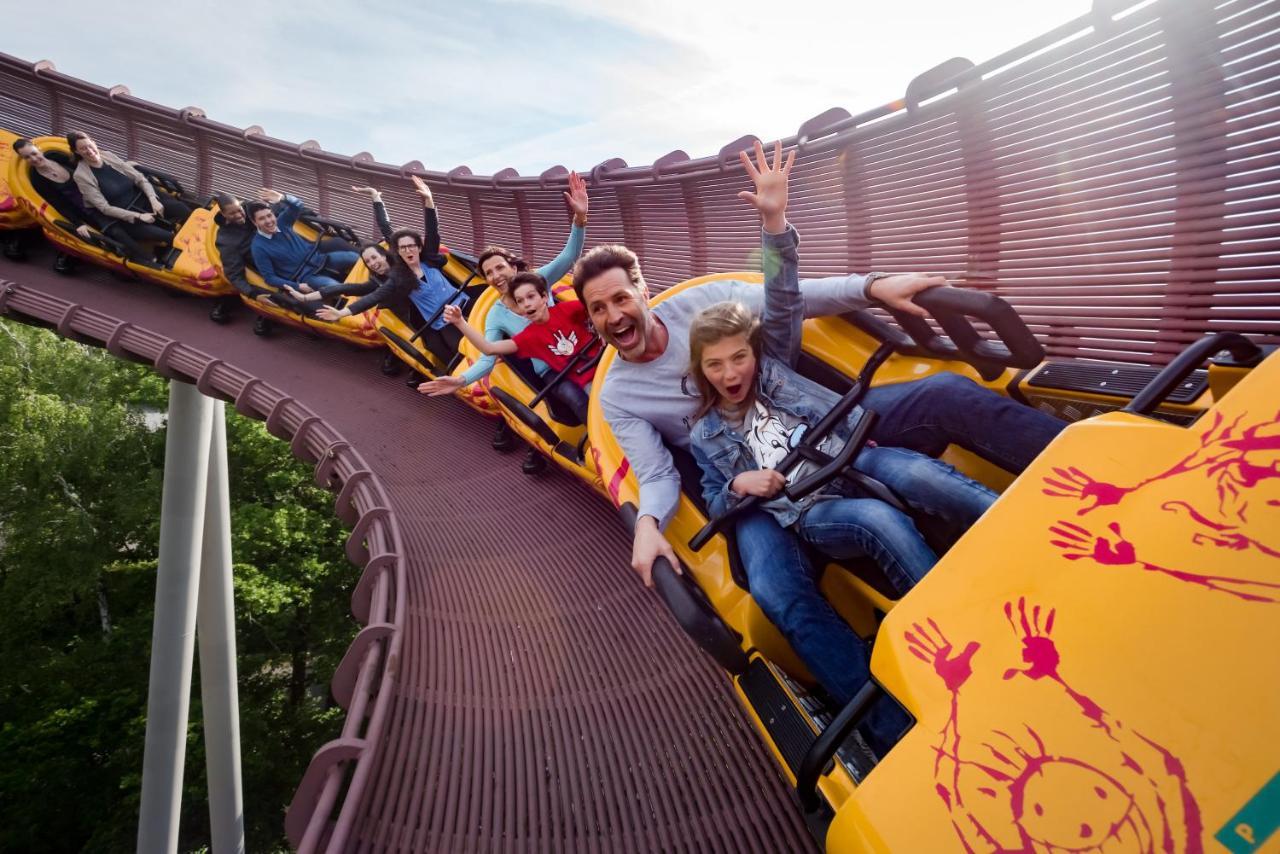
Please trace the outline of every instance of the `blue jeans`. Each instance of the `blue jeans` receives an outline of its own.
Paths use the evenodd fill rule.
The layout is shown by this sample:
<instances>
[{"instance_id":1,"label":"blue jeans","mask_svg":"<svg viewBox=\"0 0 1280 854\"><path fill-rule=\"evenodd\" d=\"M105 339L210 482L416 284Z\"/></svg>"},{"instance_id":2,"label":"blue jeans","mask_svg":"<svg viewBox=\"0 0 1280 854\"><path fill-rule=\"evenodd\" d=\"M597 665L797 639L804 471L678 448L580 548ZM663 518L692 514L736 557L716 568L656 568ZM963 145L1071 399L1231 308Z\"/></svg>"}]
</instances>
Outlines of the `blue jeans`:
<instances>
[{"instance_id":1,"label":"blue jeans","mask_svg":"<svg viewBox=\"0 0 1280 854\"><path fill-rule=\"evenodd\" d=\"M327 274L331 271L345 277L360 259L359 254L353 251L332 251L320 254L320 260L323 265L322 269L313 273L302 276L302 281L317 288L331 288L344 284L341 280Z\"/></svg>"},{"instance_id":2,"label":"blue jeans","mask_svg":"<svg viewBox=\"0 0 1280 854\"><path fill-rule=\"evenodd\" d=\"M868 555L881 566L900 596L910 590L937 561L937 556L921 535L912 519L889 504L868 496L820 499L805 511L793 528L803 540L835 560ZM911 508L938 517L959 533L974 523L996 499L998 495L945 463L904 448L873 447L862 450L854 463L855 468L887 485Z\"/></svg>"},{"instance_id":3,"label":"blue jeans","mask_svg":"<svg viewBox=\"0 0 1280 854\"><path fill-rule=\"evenodd\" d=\"M1023 470L1066 425L1065 421L1016 402L955 374L941 373L921 380L871 388L862 404L880 415L870 437L879 444L908 448L932 456L942 453L948 444L956 444L1016 474Z\"/></svg>"},{"instance_id":4,"label":"blue jeans","mask_svg":"<svg viewBox=\"0 0 1280 854\"><path fill-rule=\"evenodd\" d=\"M735 529L738 549L747 574L752 596L765 614L784 636L814 676L841 706L847 704L870 677L869 654L866 644L836 612L817 589L821 569L815 569L805 555L796 536L784 528L766 511L754 509L738 518ZM882 703L872 709L866 725L868 743L882 754L906 725L908 718L894 703Z\"/></svg>"},{"instance_id":5,"label":"blue jeans","mask_svg":"<svg viewBox=\"0 0 1280 854\"><path fill-rule=\"evenodd\" d=\"M926 455L899 447L877 446L863 449L854 462L854 468L880 481L894 491L901 500L913 509L940 518L957 531L962 531L978 520L998 497L996 493L964 475L950 465Z\"/></svg>"},{"instance_id":6,"label":"blue jeans","mask_svg":"<svg viewBox=\"0 0 1280 854\"><path fill-rule=\"evenodd\" d=\"M343 283L336 279L324 273L313 273L302 276L302 281L324 294L328 291L340 287Z\"/></svg>"},{"instance_id":7,"label":"blue jeans","mask_svg":"<svg viewBox=\"0 0 1280 854\"><path fill-rule=\"evenodd\" d=\"M831 558L841 559L864 556L874 559L882 568L900 596L910 590L937 563L937 556L925 541L910 517L886 503L875 498L830 498L817 501L804 512L794 526L797 536Z\"/></svg>"}]
</instances>

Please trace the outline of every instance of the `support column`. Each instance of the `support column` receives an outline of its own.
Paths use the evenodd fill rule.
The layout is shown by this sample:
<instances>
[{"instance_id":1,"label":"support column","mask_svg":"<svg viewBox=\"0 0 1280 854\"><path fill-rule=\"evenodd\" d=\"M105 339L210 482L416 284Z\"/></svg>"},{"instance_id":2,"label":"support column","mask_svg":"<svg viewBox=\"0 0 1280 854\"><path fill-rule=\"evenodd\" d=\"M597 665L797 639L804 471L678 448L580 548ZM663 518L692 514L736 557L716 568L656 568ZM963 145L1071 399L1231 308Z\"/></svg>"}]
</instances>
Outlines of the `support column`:
<instances>
[{"instance_id":1,"label":"support column","mask_svg":"<svg viewBox=\"0 0 1280 854\"><path fill-rule=\"evenodd\" d=\"M209 466L213 403L192 385L171 380L161 512L161 522L138 839L139 854L166 854L177 849L196 615L196 602Z\"/></svg>"},{"instance_id":2,"label":"support column","mask_svg":"<svg viewBox=\"0 0 1280 854\"><path fill-rule=\"evenodd\" d=\"M198 640L212 848L213 854L243 854L245 847L236 666L236 650L226 442L225 405L221 400L212 402L212 439L210 447L197 614Z\"/></svg>"}]
</instances>

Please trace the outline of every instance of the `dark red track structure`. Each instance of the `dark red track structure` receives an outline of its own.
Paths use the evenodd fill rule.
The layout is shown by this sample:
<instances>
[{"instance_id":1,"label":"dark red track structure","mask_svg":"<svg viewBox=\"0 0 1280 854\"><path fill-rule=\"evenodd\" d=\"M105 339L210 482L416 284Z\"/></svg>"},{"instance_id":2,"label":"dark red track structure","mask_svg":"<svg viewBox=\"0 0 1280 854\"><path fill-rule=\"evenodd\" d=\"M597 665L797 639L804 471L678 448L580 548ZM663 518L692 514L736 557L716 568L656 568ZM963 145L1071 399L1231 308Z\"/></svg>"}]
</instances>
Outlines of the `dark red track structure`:
<instances>
[{"instance_id":1,"label":"dark red track structure","mask_svg":"<svg viewBox=\"0 0 1280 854\"><path fill-rule=\"evenodd\" d=\"M363 628L334 676L332 693L349 713L341 735L320 750L299 788L285 828L299 847L368 851L573 850L792 851L813 845L779 778L714 665L691 645L629 570L629 542L611 509L569 475L527 479L515 458L498 456L489 446L493 423L451 400L428 400L377 374L377 358L332 341L284 333L270 340L252 337L244 320L227 329L207 321L207 304L193 298L167 298L154 288L85 267L76 279L58 277L45 264L0 262L0 315L51 328L64 337L100 346L230 402L290 444L295 456L316 465L316 481L337 492L336 513L353 528L345 551L360 572L351 605ZM512 518L526 514L539 520L534 526Z\"/></svg>"},{"instance_id":2,"label":"dark red track structure","mask_svg":"<svg viewBox=\"0 0 1280 854\"><path fill-rule=\"evenodd\" d=\"M3 275L30 284L6 295L7 310L152 361L266 419L340 494L339 513L356 525L348 554L365 568L353 610L366 625L335 679L335 693L349 711L343 734L317 755L299 789L287 826L296 845L341 850L791 850L806 845L802 826L716 677L626 573L626 543L606 507L565 478L530 484L488 449L483 423L460 406L434 405L370 386L349 350L302 337L265 343L203 324L199 308L95 275L90 285L6 264ZM944 272L967 286L992 290L1016 306L1052 355L1160 364L1209 330L1230 329L1280 343L1280 0L1161 0L1148 5L1096 2L1093 12L981 65L955 58L915 78L904 98L855 116L836 108L805 122L784 144L799 149L789 215L803 235L802 271L814 275L866 270ZM271 185L303 194L323 214L374 231L367 206L345 189L354 182L382 186L394 221L416 220L406 174L423 174L435 191L447 244L467 250L498 242L541 260L559 250L569 220L560 196L567 170L558 165L536 177L380 164L367 151L349 157L211 121L197 106L173 110L0 53L0 126L31 135L85 129L109 148L172 173L200 193ZM622 241L640 253L650 285L660 288L702 273L751 267L759 238L750 212L733 194L746 185L735 155L755 140L748 135L696 161L676 150L641 168L613 158L591 169L591 243ZM535 533L510 526L512 508L535 509L545 520ZM93 299L95 308L140 325L127 329L82 307ZM248 386L247 363L272 384ZM160 326L180 345L138 332Z\"/></svg>"}]
</instances>

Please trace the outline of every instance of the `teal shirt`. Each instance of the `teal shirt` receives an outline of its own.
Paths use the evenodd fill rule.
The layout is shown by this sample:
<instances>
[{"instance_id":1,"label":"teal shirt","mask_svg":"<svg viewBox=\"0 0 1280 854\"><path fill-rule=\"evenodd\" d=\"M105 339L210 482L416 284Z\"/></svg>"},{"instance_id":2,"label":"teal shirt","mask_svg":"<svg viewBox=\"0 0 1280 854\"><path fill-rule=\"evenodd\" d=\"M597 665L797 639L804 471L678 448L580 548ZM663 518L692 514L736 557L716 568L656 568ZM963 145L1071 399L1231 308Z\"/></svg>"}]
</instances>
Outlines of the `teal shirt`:
<instances>
[{"instance_id":1,"label":"teal shirt","mask_svg":"<svg viewBox=\"0 0 1280 854\"><path fill-rule=\"evenodd\" d=\"M552 286L568 273L582 251L585 240L585 228L574 223L568 239L559 255L552 261L536 271ZM529 320L509 310L500 299L491 307L486 315L484 334L487 340L495 342L513 337L528 326ZM496 356L484 355L461 376L464 387L488 375L496 364ZM542 360L532 359L532 363L536 371L541 375L549 372L549 368ZM548 303L554 305L554 299L549 296Z\"/></svg>"}]
</instances>

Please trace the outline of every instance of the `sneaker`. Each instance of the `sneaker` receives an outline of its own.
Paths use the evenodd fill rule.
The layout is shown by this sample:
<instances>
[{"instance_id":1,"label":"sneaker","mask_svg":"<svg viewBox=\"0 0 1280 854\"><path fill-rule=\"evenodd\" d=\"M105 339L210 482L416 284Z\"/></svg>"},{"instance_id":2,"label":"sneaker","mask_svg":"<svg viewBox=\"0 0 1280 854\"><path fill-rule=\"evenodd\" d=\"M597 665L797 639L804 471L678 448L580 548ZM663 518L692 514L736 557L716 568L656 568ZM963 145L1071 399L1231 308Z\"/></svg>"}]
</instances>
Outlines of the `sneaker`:
<instances>
[{"instance_id":1,"label":"sneaker","mask_svg":"<svg viewBox=\"0 0 1280 854\"><path fill-rule=\"evenodd\" d=\"M270 319L260 316L254 322L253 333L258 336L265 336L269 335L273 328L273 324Z\"/></svg>"},{"instance_id":2,"label":"sneaker","mask_svg":"<svg viewBox=\"0 0 1280 854\"><path fill-rule=\"evenodd\" d=\"M211 321L218 324L225 324L231 321L231 308L224 302L219 300L211 311L209 316Z\"/></svg>"},{"instance_id":3,"label":"sneaker","mask_svg":"<svg viewBox=\"0 0 1280 854\"><path fill-rule=\"evenodd\" d=\"M389 352L384 355L381 366L381 372L387 376L395 376L399 374L401 362L396 356Z\"/></svg>"},{"instance_id":4,"label":"sneaker","mask_svg":"<svg viewBox=\"0 0 1280 854\"><path fill-rule=\"evenodd\" d=\"M547 459L533 447L529 447L526 456L522 463L521 469L525 475L534 476L538 475L545 471L547 467Z\"/></svg>"}]
</instances>

